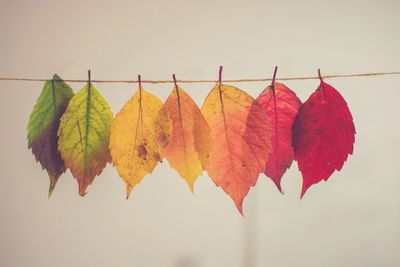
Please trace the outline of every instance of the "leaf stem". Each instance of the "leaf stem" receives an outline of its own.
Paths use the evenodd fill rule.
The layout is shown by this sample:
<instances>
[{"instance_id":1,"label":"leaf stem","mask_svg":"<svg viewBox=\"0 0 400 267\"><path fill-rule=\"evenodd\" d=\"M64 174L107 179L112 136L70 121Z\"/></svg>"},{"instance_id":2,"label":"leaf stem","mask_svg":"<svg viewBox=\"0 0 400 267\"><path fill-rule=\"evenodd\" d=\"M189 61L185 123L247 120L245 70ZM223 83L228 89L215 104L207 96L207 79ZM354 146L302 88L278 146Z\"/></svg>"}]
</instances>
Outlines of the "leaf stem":
<instances>
[{"instance_id":1,"label":"leaf stem","mask_svg":"<svg viewBox=\"0 0 400 267\"><path fill-rule=\"evenodd\" d=\"M142 85L141 80L141 76L139 73L138 78L138 84L140 88Z\"/></svg>"},{"instance_id":2,"label":"leaf stem","mask_svg":"<svg viewBox=\"0 0 400 267\"><path fill-rule=\"evenodd\" d=\"M142 94L142 87L141 76L139 73L138 77L138 81L139 91L140 100L141 102Z\"/></svg>"},{"instance_id":3,"label":"leaf stem","mask_svg":"<svg viewBox=\"0 0 400 267\"><path fill-rule=\"evenodd\" d=\"M88 82L90 88L91 78L91 70L88 70Z\"/></svg>"},{"instance_id":4,"label":"leaf stem","mask_svg":"<svg viewBox=\"0 0 400 267\"><path fill-rule=\"evenodd\" d=\"M177 82L175 74L172 75L174 83L176 89L177 91L177 86L178 88L177 83Z\"/></svg>"},{"instance_id":5,"label":"leaf stem","mask_svg":"<svg viewBox=\"0 0 400 267\"><path fill-rule=\"evenodd\" d=\"M322 78L320 69L318 69L318 77L320 80L322 84L323 80Z\"/></svg>"},{"instance_id":6,"label":"leaf stem","mask_svg":"<svg viewBox=\"0 0 400 267\"><path fill-rule=\"evenodd\" d=\"M273 87L275 82L278 66L277 65L274 70L273 76L271 84Z\"/></svg>"},{"instance_id":7,"label":"leaf stem","mask_svg":"<svg viewBox=\"0 0 400 267\"><path fill-rule=\"evenodd\" d=\"M323 88L321 89L322 91L323 97L325 100L326 96L325 88L324 84L325 84L322 78L320 69L318 69L318 76L320 80L320 84L319 88Z\"/></svg>"}]
</instances>

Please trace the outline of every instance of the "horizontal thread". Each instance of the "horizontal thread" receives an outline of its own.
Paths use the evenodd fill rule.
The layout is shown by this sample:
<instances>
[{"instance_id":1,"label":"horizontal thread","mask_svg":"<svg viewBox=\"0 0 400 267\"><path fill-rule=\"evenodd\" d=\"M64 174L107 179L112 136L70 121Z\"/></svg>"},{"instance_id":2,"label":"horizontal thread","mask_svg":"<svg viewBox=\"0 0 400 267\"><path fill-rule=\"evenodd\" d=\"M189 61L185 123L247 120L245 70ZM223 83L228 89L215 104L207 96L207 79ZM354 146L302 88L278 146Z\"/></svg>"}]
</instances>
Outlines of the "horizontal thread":
<instances>
[{"instance_id":1,"label":"horizontal thread","mask_svg":"<svg viewBox=\"0 0 400 267\"><path fill-rule=\"evenodd\" d=\"M400 75L400 72L377 72L373 73L362 73L350 74L328 75L322 76L323 79L341 78L360 77L386 76L393 75ZM32 78L8 77L0 77L0 81L14 81L37 82L44 82L52 79ZM261 78L257 79L240 79L222 80L222 82L234 83L267 82L273 80L270 78ZM275 80L285 81L298 80L310 80L319 79L319 76L306 76L304 77L290 77L276 78ZM92 83L138 83L138 80L91 80ZM152 84L162 84L175 83L172 79L170 80L141 80L141 83ZM179 80L178 78L177 83L215 83L219 80ZM78 83L87 82L87 79L65 79L62 81L73 83Z\"/></svg>"}]
</instances>

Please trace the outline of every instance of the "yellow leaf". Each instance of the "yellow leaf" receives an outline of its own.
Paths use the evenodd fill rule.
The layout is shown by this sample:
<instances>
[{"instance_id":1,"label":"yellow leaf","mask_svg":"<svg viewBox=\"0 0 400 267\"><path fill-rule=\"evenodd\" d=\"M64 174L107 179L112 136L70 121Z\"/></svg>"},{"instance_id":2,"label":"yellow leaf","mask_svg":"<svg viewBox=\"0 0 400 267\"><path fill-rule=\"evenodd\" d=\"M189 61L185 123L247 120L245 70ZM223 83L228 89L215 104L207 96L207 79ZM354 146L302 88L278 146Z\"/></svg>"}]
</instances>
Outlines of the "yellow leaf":
<instances>
[{"instance_id":1,"label":"yellow leaf","mask_svg":"<svg viewBox=\"0 0 400 267\"><path fill-rule=\"evenodd\" d=\"M117 115L112 125L110 139L110 150L113 163L121 177L126 184L127 197L129 197L130 193L135 185L141 181L145 175L152 172L158 162L161 162L164 157L164 149L170 143L172 126L170 118L160 99L153 95L145 91L139 85L139 90L124 106Z\"/></svg>"}]
</instances>

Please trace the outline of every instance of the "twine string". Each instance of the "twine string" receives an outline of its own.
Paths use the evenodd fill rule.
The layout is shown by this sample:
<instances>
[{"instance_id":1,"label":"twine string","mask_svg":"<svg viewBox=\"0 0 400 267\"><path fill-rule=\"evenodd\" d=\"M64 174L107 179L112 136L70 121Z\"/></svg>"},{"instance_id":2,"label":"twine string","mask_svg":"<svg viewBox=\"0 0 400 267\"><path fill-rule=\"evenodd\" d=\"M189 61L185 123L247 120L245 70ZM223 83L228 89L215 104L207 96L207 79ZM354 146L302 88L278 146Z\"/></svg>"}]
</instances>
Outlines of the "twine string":
<instances>
[{"instance_id":1,"label":"twine string","mask_svg":"<svg viewBox=\"0 0 400 267\"><path fill-rule=\"evenodd\" d=\"M370 73L341 74L333 75L323 75L322 78L325 79L341 78L362 77L387 76L400 75L400 72L372 72ZM52 79L34 78L12 77L0 77L0 81L12 81L35 82L44 82ZM257 78L253 79L234 79L222 80L222 82L229 83L241 83L264 82L269 82L273 80L270 78ZM300 80L310 80L321 79L317 76L305 76L303 77L288 77L276 78L275 80L285 81ZM138 83L138 80L91 80L92 83ZM174 83L174 80L141 80L141 84L167 84ZM217 83L219 80L210 80L204 79L202 80L176 80L176 82L181 83ZM86 79L63 79L63 81L73 83L83 83L89 81Z\"/></svg>"}]
</instances>

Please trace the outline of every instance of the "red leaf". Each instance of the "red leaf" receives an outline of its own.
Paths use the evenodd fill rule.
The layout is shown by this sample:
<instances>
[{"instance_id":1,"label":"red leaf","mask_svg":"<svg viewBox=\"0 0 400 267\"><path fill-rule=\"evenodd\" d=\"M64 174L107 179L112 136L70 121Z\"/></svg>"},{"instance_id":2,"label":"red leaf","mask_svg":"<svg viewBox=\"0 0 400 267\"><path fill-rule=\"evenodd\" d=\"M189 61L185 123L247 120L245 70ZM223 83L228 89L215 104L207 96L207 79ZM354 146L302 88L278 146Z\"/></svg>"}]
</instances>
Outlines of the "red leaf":
<instances>
[{"instance_id":1,"label":"red leaf","mask_svg":"<svg viewBox=\"0 0 400 267\"><path fill-rule=\"evenodd\" d=\"M269 158L264 171L267 176L270 177L280 191L282 192L280 182L283 175L290 166L294 158L294 151L292 145L292 127L296 116L301 105L301 101L296 95L296 94L284 85L279 83L275 83L267 87L258 97L256 101L261 104L267 115L269 121L273 128L271 132L271 141L273 153L269 155Z\"/></svg>"},{"instance_id":2,"label":"red leaf","mask_svg":"<svg viewBox=\"0 0 400 267\"><path fill-rule=\"evenodd\" d=\"M323 81L320 75L321 82L318 88L301 107L293 127L293 144L295 152L295 158L298 162L298 166L303 178L303 182L301 198L310 186L319 182L323 179L327 181L331 174L336 170L340 171L349 154L353 154L353 147L355 140L355 128L352 116L346 102L337 90Z\"/></svg>"}]
</instances>

